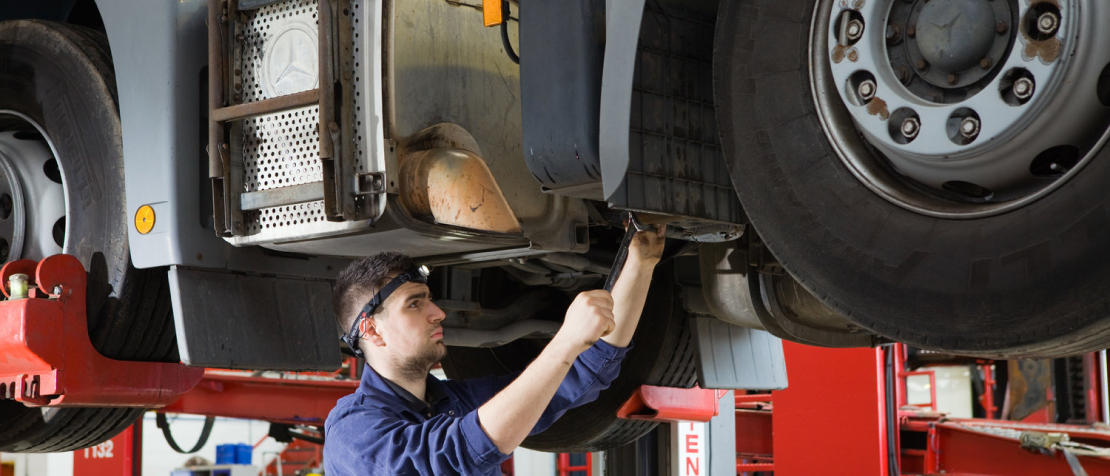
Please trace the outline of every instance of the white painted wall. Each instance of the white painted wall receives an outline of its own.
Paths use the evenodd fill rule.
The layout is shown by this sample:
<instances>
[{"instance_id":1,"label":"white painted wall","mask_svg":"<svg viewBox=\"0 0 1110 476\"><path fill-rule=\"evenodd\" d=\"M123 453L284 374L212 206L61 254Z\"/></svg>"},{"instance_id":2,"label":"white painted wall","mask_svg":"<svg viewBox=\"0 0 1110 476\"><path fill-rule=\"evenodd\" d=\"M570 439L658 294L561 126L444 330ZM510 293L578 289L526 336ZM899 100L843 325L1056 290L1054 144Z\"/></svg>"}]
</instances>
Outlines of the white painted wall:
<instances>
[{"instance_id":1,"label":"white painted wall","mask_svg":"<svg viewBox=\"0 0 1110 476\"><path fill-rule=\"evenodd\" d=\"M529 450L522 448L518 448L513 454L513 467L515 475L526 476L555 476L556 460L556 454Z\"/></svg>"},{"instance_id":2,"label":"white painted wall","mask_svg":"<svg viewBox=\"0 0 1110 476\"><path fill-rule=\"evenodd\" d=\"M970 370L967 366L945 366L943 367L927 367L920 370L930 370L935 373L937 406L937 411L945 413L954 418L972 418L972 394ZM929 378L925 375L908 376L906 381L907 391L907 401L911 404L927 404L930 399Z\"/></svg>"},{"instance_id":3,"label":"white painted wall","mask_svg":"<svg viewBox=\"0 0 1110 476\"><path fill-rule=\"evenodd\" d=\"M15 462L15 476L73 476L73 460L72 453L42 454L15 454L5 453L0 456L0 462Z\"/></svg>"}]
</instances>

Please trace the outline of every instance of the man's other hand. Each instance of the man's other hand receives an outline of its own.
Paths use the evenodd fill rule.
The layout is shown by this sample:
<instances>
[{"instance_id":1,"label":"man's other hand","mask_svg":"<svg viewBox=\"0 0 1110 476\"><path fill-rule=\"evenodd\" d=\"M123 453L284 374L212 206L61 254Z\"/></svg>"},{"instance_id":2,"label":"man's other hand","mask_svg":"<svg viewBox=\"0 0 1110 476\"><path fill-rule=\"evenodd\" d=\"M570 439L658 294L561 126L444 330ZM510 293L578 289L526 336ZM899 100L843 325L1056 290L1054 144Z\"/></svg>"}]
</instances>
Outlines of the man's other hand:
<instances>
[{"instance_id":1,"label":"man's other hand","mask_svg":"<svg viewBox=\"0 0 1110 476\"><path fill-rule=\"evenodd\" d=\"M610 293L603 290L593 290L580 293L569 307L563 324L552 342L559 342L567 346L574 354L573 358L590 347L600 338L612 332L615 327L613 308L614 303Z\"/></svg>"}]
</instances>

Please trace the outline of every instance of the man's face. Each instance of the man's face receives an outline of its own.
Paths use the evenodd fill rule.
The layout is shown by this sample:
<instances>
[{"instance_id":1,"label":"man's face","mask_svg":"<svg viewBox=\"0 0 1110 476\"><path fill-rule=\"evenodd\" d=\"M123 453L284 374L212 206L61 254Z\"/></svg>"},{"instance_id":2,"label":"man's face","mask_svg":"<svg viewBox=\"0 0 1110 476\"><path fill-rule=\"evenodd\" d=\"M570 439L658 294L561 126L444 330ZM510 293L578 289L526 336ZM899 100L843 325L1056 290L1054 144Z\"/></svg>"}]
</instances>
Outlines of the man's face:
<instances>
[{"instance_id":1,"label":"man's face","mask_svg":"<svg viewBox=\"0 0 1110 476\"><path fill-rule=\"evenodd\" d=\"M374 324L385 345L382 349L395 367L408 377L422 377L446 355L446 348L443 342L443 329L440 322L445 318L445 313L432 302L430 291L427 285L408 281L391 294L383 304L383 309L374 318Z\"/></svg>"}]
</instances>

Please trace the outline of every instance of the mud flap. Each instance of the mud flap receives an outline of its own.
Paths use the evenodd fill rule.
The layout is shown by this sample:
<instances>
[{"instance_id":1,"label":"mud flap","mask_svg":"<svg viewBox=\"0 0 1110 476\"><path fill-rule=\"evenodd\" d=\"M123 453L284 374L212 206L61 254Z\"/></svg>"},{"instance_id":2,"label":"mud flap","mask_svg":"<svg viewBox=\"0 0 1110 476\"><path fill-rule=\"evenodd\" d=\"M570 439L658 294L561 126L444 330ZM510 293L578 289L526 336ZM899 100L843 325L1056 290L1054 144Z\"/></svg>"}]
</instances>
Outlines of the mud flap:
<instances>
[{"instance_id":1,"label":"mud flap","mask_svg":"<svg viewBox=\"0 0 1110 476\"><path fill-rule=\"evenodd\" d=\"M324 280L238 275L184 268L174 266L169 272L174 317L181 360L188 365L232 369L273 370L335 370L341 365L337 328L330 303L330 283Z\"/></svg>"},{"instance_id":2,"label":"mud flap","mask_svg":"<svg viewBox=\"0 0 1110 476\"><path fill-rule=\"evenodd\" d=\"M698 351L699 363L697 371L700 388L725 389L780 390L788 386L785 360L781 339L763 331L729 324L715 317L691 317L694 327L694 336Z\"/></svg>"}]
</instances>

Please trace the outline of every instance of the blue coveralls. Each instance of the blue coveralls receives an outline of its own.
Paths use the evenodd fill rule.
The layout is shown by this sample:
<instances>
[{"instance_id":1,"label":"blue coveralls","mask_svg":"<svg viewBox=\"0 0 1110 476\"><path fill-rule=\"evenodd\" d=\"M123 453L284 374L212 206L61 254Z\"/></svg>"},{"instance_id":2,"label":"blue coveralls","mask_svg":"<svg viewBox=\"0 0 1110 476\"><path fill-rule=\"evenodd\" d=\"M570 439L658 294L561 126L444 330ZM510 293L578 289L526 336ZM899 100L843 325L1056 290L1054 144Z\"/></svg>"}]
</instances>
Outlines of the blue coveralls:
<instances>
[{"instance_id":1,"label":"blue coveralls","mask_svg":"<svg viewBox=\"0 0 1110 476\"><path fill-rule=\"evenodd\" d=\"M340 399L326 421L324 454L325 474L333 476L501 475L499 467L511 455L501 453L479 425L477 409L511 382L518 375L494 376L456 381L441 381L429 374L427 378L426 404L367 366L357 392ZM617 376L621 361L630 347L618 348L599 340L578 357L531 433L535 434L547 428L569 409L593 401Z\"/></svg>"}]
</instances>

